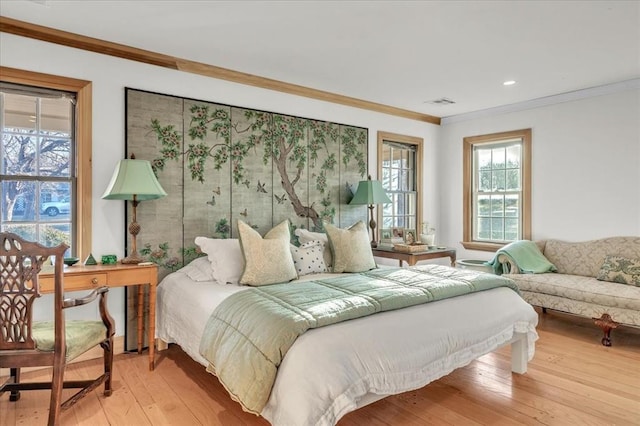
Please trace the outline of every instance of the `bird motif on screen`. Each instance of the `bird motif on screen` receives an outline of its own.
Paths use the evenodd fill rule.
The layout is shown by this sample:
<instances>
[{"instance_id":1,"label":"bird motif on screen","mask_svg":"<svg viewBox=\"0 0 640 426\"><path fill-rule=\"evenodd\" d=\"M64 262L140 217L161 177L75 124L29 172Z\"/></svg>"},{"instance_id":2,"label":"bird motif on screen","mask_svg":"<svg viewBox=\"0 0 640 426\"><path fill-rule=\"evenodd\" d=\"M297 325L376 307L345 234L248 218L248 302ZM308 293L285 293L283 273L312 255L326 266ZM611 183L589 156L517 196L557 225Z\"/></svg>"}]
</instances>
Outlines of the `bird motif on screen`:
<instances>
[{"instance_id":1,"label":"bird motif on screen","mask_svg":"<svg viewBox=\"0 0 640 426\"><path fill-rule=\"evenodd\" d=\"M222 195L221 194L220 186L217 186L217 188L212 190L212 192L213 192L218 195Z\"/></svg>"},{"instance_id":2,"label":"bird motif on screen","mask_svg":"<svg viewBox=\"0 0 640 426\"><path fill-rule=\"evenodd\" d=\"M216 202L215 195L212 195L211 198L211 200L206 202L207 205L214 206L216 205Z\"/></svg>"},{"instance_id":3,"label":"bird motif on screen","mask_svg":"<svg viewBox=\"0 0 640 426\"><path fill-rule=\"evenodd\" d=\"M274 194L274 196L276 199L278 204L282 204L287 200L286 193L283 193L282 196L278 196L277 194Z\"/></svg>"},{"instance_id":4,"label":"bird motif on screen","mask_svg":"<svg viewBox=\"0 0 640 426\"><path fill-rule=\"evenodd\" d=\"M256 191L260 193L267 193L266 189L265 188L265 183L261 183L260 180L258 180L257 187Z\"/></svg>"},{"instance_id":5,"label":"bird motif on screen","mask_svg":"<svg viewBox=\"0 0 640 426\"><path fill-rule=\"evenodd\" d=\"M247 188L248 190L250 187L250 181L247 179L246 179L241 182L241 183L245 185Z\"/></svg>"},{"instance_id":6,"label":"bird motif on screen","mask_svg":"<svg viewBox=\"0 0 640 426\"><path fill-rule=\"evenodd\" d=\"M247 209L246 207L244 210L245 211L243 211L239 213L240 215L245 217L246 218L248 214Z\"/></svg>"}]
</instances>

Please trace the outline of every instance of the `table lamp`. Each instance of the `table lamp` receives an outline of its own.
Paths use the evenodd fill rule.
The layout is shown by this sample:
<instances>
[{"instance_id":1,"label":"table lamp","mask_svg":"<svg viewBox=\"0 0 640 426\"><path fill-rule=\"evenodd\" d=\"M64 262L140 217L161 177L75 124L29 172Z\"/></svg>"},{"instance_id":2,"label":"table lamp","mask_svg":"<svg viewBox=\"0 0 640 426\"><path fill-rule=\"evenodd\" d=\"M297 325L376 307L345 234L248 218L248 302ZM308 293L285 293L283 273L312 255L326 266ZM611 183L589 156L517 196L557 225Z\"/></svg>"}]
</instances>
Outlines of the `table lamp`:
<instances>
[{"instance_id":1,"label":"table lamp","mask_svg":"<svg viewBox=\"0 0 640 426\"><path fill-rule=\"evenodd\" d=\"M158 181L149 162L145 160L136 160L134 155L132 154L130 159L126 159L120 160L116 167L110 182L102 197L103 199L130 200L133 206L132 217L128 230L132 237L132 242L131 249L128 256L120 261L124 264L135 264L145 261L138 253L136 238L141 228L136 219L136 210L140 201L157 199L166 196L167 194Z\"/></svg>"},{"instance_id":2,"label":"table lamp","mask_svg":"<svg viewBox=\"0 0 640 426\"><path fill-rule=\"evenodd\" d=\"M372 180L370 174L367 180L363 181L360 181L354 197L349 204L360 205L368 205L370 212L370 219L369 224L372 234L371 247L377 247L376 235L375 231L376 223L374 219L373 210L375 204L388 203L392 202L384 190L380 181L376 180Z\"/></svg>"}]
</instances>

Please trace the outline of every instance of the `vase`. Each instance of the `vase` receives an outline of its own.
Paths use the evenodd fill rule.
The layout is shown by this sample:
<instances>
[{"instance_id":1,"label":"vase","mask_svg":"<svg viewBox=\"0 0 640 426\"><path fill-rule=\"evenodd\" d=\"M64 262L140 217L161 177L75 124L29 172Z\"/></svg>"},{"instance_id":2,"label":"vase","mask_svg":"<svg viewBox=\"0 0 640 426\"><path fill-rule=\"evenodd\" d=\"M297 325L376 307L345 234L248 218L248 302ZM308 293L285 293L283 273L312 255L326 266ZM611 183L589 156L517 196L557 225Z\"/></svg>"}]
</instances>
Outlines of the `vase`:
<instances>
[{"instance_id":1,"label":"vase","mask_svg":"<svg viewBox=\"0 0 640 426\"><path fill-rule=\"evenodd\" d=\"M432 234L420 234L420 242L429 246L434 246L435 244L435 234L431 233Z\"/></svg>"}]
</instances>

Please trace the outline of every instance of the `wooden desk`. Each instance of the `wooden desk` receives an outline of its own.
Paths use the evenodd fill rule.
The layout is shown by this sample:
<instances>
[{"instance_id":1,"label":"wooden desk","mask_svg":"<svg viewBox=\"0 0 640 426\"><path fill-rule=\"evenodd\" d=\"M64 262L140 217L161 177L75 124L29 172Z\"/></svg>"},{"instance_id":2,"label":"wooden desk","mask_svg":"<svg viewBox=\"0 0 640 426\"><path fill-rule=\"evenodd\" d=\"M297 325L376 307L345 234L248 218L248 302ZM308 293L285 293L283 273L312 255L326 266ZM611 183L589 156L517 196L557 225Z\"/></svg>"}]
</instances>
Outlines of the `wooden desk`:
<instances>
[{"instance_id":1,"label":"wooden desk","mask_svg":"<svg viewBox=\"0 0 640 426\"><path fill-rule=\"evenodd\" d=\"M149 357L149 370L154 370L155 344L155 312L157 279L158 275L157 265L125 265L119 263L115 265L98 265L92 266L76 265L64 268L64 292L87 290L91 290L99 286L118 287L138 285L138 305L137 309L138 331L138 353L142 352L144 329L144 296L143 285L149 285L149 326L148 335ZM54 289L53 271L44 271L38 276L42 294L53 293Z\"/></svg>"},{"instance_id":2,"label":"wooden desk","mask_svg":"<svg viewBox=\"0 0 640 426\"><path fill-rule=\"evenodd\" d=\"M373 256L393 259L397 259L399 262L399 266L402 266L402 262L405 261L410 266L414 265L419 261L440 258L449 257L451 262L451 266L455 268L456 256L456 250L451 248L437 249L431 249L426 251L420 252L409 253L396 251L391 249L372 248Z\"/></svg>"}]
</instances>

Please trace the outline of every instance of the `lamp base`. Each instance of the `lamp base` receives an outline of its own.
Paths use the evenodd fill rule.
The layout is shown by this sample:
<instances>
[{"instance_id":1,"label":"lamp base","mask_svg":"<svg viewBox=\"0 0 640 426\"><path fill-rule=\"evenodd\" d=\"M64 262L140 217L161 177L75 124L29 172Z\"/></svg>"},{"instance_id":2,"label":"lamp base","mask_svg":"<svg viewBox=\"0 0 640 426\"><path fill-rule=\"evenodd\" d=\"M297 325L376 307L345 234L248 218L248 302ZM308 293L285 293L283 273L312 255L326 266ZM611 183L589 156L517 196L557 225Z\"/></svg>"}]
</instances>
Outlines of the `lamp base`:
<instances>
[{"instance_id":1,"label":"lamp base","mask_svg":"<svg viewBox=\"0 0 640 426\"><path fill-rule=\"evenodd\" d=\"M370 243L372 249L373 248L377 248L378 244L377 242L372 240Z\"/></svg>"},{"instance_id":2,"label":"lamp base","mask_svg":"<svg viewBox=\"0 0 640 426\"><path fill-rule=\"evenodd\" d=\"M132 254L122 259L121 262L123 264L136 264L147 261L145 259L141 257L138 253L132 253Z\"/></svg>"}]
</instances>

